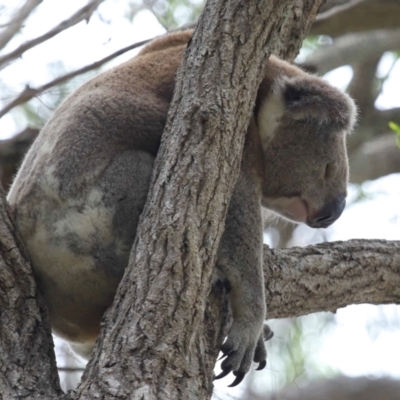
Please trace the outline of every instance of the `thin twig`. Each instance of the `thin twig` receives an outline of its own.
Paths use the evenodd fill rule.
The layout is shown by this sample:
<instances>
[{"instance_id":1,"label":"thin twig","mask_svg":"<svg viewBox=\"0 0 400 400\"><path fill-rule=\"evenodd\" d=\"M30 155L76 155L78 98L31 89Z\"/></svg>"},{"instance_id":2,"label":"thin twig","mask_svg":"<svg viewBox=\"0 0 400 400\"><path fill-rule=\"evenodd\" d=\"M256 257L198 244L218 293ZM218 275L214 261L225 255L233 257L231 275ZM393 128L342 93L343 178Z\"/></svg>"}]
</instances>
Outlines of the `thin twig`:
<instances>
[{"instance_id":1,"label":"thin twig","mask_svg":"<svg viewBox=\"0 0 400 400\"><path fill-rule=\"evenodd\" d=\"M150 0L144 0L144 5L153 15L157 20L157 21L166 31L170 30L168 28L160 16L154 9L154 2Z\"/></svg>"},{"instance_id":2,"label":"thin twig","mask_svg":"<svg viewBox=\"0 0 400 400\"><path fill-rule=\"evenodd\" d=\"M353 0L346 2L347 3L337 5L326 11L318 15L317 18L320 20L328 19L332 17L332 16L336 14L345 12L354 7L357 7L363 0Z\"/></svg>"},{"instance_id":3,"label":"thin twig","mask_svg":"<svg viewBox=\"0 0 400 400\"><path fill-rule=\"evenodd\" d=\"M6 28L4 30L0 35L0 49L4 48L7 43L12 39L19 30L21 28L22 24L26 18L30 15L34 8L35 8L44 0L26 0L25 4L21 8L16 11L8 23L5 24Z\"/></svg>"},{"instance_id":4,"label":"thin twig","mask_svg":"<svg viewBox=\"0 0 400 400\"><path fill-rule=\"evenodd\" d=\"M43 92L55 86L63 83L77 76L95 69L98 68L107 62L127 52L143 45L147 43L153 39L148 39L133 44L119 50L109 55L102 59L84 67L61 76L43 85L36 88L33 88L28 85L26 85L25 89L13 100L0 110L0 118L2 117L12 109L30 100L34 97Z\"/></svg>"},{"instance_id":5,"label":"thin twig","mask_svg":"<svg viewBox=\"0 0 400 400\"><path fill-rule=\"evenodd\" d=\"M61 76L37 88L33 88L28 85L25 88L17 97L0 110L0 118L1 118L12 109L30 100L34 97L55 86L63 83L75 77L100 67L107 62L129 51L144 45L154 39L154 38L149 39L138 42L123 48L109 55L104 58L84 67ZM194 24L189 24L169 32L174 32L194 28Z\"/></svg>"},{"instance_id":6,"label":"thin twig","mask_svg":"<svg viewBox=\"0 0 400 400\"><path fill-rule=\"evenodd\" d=\"M65 30L77 24L83 20L88 21L91 15L96 9L104 0L91 0L87 5L83 7L75 13L69 18L65 20L55 27L46 33L34 39L27 41L11 52L1 57L0 58L0 67L3 68L11 62L19 57L26 51L34 47L39 44L44 42L55 36Z\"/></svg>"}]
</instances>

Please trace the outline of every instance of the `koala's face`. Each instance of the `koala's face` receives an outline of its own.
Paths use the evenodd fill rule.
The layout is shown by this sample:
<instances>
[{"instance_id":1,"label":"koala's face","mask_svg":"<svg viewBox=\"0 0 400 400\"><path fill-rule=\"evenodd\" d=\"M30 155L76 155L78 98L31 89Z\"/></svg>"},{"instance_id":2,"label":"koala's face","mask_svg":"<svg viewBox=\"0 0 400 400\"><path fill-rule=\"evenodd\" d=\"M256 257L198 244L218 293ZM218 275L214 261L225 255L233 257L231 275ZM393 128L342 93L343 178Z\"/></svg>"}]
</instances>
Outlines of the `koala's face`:
<instances>
[{"instance_id":1,"label":"koala's face","mask_svg":"<svg viewBox=\"0 0 400 400\"><path fill-rule=\"evenodd\" d=\"M310 96L308 90L308 81L290 98L285 97L286 85L282 90L271 93L260 108L258 116L258 125L263 145L265 177L262 202L263 206L294 222L303 223L316 228L325 228L334 222L341 214L345 206L348 177L348 164L345 141L346 135L354 120L354 107L348 97L335 89L329 87L336 97L332 101L332 93L324 93L325 86L317 87L320 104L315 104L315 92ZM339 123L336 117L337 112L343 113L343 108L347 113ZM293 106L293 96L297 102L296 107ZM313 102L308 100L311 96Z\"/></svg>"},{"instance_id":2,"label":"koala's face","mask_svg":"<svg viewBox=\"0 0 400 400\"><path fill-rule=\"evenodd\" d=\"M305 223L312 227L326 227L333 223L341 214L345 206L346 190L348 178L348 168L345 144L345 136L343 132L325 132L316 130L311 126L307 127L299 121L284 121L279 127L274 137L264 153L265 157L265 173L266 179L263 189L263 206L276 212L286 218L295 222Z\"/></svg>"}]
</instances>

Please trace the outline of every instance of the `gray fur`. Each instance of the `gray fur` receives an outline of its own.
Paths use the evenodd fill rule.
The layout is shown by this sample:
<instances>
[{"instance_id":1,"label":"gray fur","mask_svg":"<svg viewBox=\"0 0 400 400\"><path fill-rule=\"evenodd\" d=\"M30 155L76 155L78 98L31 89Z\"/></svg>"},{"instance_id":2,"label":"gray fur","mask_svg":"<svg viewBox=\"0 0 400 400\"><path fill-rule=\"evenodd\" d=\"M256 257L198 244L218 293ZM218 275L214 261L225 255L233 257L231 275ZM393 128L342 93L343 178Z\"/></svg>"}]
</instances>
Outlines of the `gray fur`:
<instances>
[{"instance_id":1,"label":"gray fur","mask_svg":"<svg viewBox=\"0 0 400 400\"><path fill-rule=\"evenodd\" d=\"M98 334L101 316L111 303L125 268L149 188L153 164L159 145L173 91L175 73L192 32L187 31L168 35L151 43L135 58L85 84L64 102L43 129L27 155L8 196L15 215L16 225L30 256L39 286L47 300L54 332L68 341L79 354L88 357ZM319 79L311 76L285 62L272 57L268 63L266 75L260 87L254 113L247 132L240 176L234 190L217 259L218 270L231 286L230 298L234 320L222 349L227 356L222 365L224 375L234 370L237 384L249 369L253 360L264 366L266 357L263 341L263 322L266 314L262 265L262 234L261 203L288 218L314 226L326 226L341 213L340 209L323 225L321 218L345 196L348 172L344 136L351 130L355 117L354 105L348 97Z\"/></svg>"}]
</instances>

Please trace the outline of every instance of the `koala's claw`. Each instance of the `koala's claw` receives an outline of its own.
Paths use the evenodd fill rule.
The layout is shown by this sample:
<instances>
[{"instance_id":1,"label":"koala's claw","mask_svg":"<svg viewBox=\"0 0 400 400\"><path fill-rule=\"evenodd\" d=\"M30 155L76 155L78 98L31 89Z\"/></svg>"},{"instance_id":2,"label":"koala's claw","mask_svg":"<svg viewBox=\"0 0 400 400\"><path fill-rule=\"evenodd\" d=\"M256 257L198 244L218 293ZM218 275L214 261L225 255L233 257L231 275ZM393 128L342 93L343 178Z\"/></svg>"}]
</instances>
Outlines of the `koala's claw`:
<instances>
[{"instance_id":1,"label":"koala's claw","mask_svg":"<svg viewBox=\"0 0 400 400\"><path fill-rule=\"evenodd\" d=\"M267 363L267 362L268 361L264 360L260 362L258 367L255 369L258 371L263 370L265 367Z\"/></svg>"},{"instance_id":2,"label":"koala's claw","mask_svg":"<svg viewBox=\"0 0 400 400\"><path fill-rule=\"evenodd\" d=\"M223 369L221 373L214 377L214 381L215 380L221 379L228 375L231 371L231 368L229 367L225 368L227 369Z\"/></svg>"},{"instance_id":3,"label":"koala's claw","mask_svg":"<svg viewBox=\"0 0 400 400\"><path fill-rule=\"evenodd\" d=\"M270 328L266 324L263 328L259 335L255 345L250 344L254 338L245 336L243 341L243 335L239 335L240 330L234 324L231 328L230 334L221 347L222 356L218 359L220 360L224 359L221 365L222 372L213 379L220 379L232 372L236 378L229 387L237 386L243 379L245 375L250 369L252 362L258 363L257 371L261 370L265 368L267 363L266 359L267 357L264 341L272 338L273 334Z\"/></svg>"},{"instance_id":4,"label":"koala's claw","mask_svg":"<svg viewBox=\"0 0 400 400\"><path fill-rule=\"evenodd\" d=\"M274 332L271 329L267 324L264 324L263 329L263 333L264 341L268 341L269 340L274 336Z\"/></svg>"},{"instance_id":5,"label":"koala's claw","mask_svg":"<svg viewBox=\"0 0 400 400\"><path fill-rule=\"evenodd\" d=\"M234 371L233 373L235 376L235 380L231 383L233 384L228 385L228 387L233 387L238 385L243 379L245 375L245 373L237 372ZM222 372L216 376L215 375L214 380L222 379L223 378L229 374L232 370L233 369L229 366L224 368L223 368Z\"/></svg>"},{"instance_id":6,"label":"koala's claw","mask_svg":"<svg viewBox=\"0 0 400 400\"><path fill-rule=\"evenodd\" d=\"M233 387L238 385L243 379L245 375L245 373L238 373L234 372L234 374L236 377L234 381L233 380L232 384L228 385L228 387Z\"/></svg>"}]
</instances>

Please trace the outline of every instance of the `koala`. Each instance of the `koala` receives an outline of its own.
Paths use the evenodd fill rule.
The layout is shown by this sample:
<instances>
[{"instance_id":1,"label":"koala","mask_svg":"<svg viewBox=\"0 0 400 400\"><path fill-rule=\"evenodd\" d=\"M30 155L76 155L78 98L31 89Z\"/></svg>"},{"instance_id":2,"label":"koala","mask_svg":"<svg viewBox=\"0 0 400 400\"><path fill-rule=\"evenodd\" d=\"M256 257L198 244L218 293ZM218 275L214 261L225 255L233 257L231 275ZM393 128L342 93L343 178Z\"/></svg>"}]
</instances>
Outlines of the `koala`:
<instances>
[{"instance_id":1,"label":"koala","mask_svg":"<svg viewBox=\"0 0 400 400\"><path fill-rule=\"evenodd\" d=\"M99 332L102 315L111 304L126 267L140 217L149 189L154 161L159 147L175 85L175 75L193 31L184 31L167 35L151 42L133 59L93 79L74 92L56 111L41 131L25 158L8 195L8 200L14 215L16 227L29 254L38 286L47 301L53 332L68 341L75 352L84 357L89 358ZM323 81L272 55L267 62L265 75L260 85L246 135L240 174L233 192L217 257L217 271L230 288L229 295L233 321L222 349L225 358L219 378L233 372L236 378L232 385L240 383L254 360L261 370L266 364L263 329L266 312L262 266L262 206L289 220L316 228L325 228L334 222L344 210L348 170L345 141L354 124L356 112L353 101L346 95Z\"/></svg>"}]
</instances>

